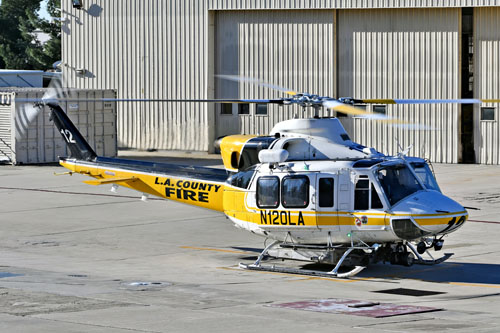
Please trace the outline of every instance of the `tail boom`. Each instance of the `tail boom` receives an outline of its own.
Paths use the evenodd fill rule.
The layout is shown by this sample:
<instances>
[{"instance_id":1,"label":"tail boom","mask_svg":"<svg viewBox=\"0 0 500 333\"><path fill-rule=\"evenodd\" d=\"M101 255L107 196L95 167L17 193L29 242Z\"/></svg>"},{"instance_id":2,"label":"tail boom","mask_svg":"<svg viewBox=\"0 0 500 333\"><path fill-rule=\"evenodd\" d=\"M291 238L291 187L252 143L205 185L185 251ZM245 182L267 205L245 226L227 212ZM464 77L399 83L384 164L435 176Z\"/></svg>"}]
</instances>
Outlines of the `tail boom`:
<instances>
[{"instance_id":1,"label":"tail boom","mask_svg":"<svg viewBox=\"0 0 500 333\"><path fill-rule=\"evenodd\" d=\"M153 163L138 161L97 157L95 161L83 161L72 159L61 159L60 164L72 172L80 173L96 179L84 182L93 185L117 184L143 193L216 211L223 212L223 196L225 180L227 177L224 170L207 168L196 168L194 172L174 172L183 168L193 169L189 167L183 167L176 165ZM163 169L167 172L153 172L148 169L148 165ZM206 176L199 176L202 171ZM169 168L173 172L168 172Z\"/></svg>"}]
</instances>

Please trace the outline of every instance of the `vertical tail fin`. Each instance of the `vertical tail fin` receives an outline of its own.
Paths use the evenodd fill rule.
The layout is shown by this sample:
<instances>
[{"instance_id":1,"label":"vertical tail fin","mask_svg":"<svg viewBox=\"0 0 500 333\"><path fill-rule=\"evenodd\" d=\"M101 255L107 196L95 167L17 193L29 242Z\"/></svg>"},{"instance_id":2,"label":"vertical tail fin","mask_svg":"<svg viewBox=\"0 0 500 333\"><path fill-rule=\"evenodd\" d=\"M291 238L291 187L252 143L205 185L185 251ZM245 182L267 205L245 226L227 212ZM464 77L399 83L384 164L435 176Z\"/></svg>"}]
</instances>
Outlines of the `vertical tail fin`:
<instances>
[{"instance_id":1,"label":"vertical tail fin","mask_svg":"<svg viewBox=\"0 0 500 333\"><path fill-rule=\"evenodd\" d=\"M51 109L51 114L50 118L54 123L60 133L67 144L70 151L70 157L80 160L93 161L96 159L97 155L66 114L60 106L54 103L46 103Z\"/></svg>"}]
</instances>

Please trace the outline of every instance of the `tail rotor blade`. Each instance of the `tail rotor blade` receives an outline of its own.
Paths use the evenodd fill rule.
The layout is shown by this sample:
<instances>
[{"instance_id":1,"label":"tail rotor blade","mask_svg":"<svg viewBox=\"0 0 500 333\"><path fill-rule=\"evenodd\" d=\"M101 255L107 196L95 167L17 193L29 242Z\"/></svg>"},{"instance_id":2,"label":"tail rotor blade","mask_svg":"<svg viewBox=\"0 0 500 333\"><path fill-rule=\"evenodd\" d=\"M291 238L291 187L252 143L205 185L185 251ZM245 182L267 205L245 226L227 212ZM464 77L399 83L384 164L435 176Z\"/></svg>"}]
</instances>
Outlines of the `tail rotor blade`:
<instances>
[{"instance_id":1,"label":"tail rotor blade","mask_svg":"<svg viewBox=\"0 0 500 333\"><path fill-rule=\"evenodd\" d=\"M17 109L15 117L16 139L20 140L26 137L28 130L30 125L38 116L43 109L42 105L36 105L33 103L22 103Z\"/></svg>"},{"instance_id":2,"label":"tail rotor blade","mask_svg":"<svg viewBox=\"0 0 500 333\"><path fill-rule=\"evenodd\" d=\"M17 108L17 112L15 117L16 137L19 140L26 137L30 125L39 115L44 110L43 105L52 102L57 103L59 98L63 96L63 90L61 80L54 78L50 81L49 85L44 94L41 98L16 98L16 103L21 103L20 107Z\"/></svg>"}]
</instances>

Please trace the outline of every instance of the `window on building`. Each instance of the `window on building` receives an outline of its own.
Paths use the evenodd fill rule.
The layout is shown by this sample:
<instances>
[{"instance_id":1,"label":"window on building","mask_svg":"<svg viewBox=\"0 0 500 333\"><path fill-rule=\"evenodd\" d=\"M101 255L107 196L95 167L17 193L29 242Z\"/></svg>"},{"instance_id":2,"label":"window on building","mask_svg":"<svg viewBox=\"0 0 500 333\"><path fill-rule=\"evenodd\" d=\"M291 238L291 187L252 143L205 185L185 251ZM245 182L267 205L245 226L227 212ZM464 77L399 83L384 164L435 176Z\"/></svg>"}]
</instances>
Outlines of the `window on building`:
<instances>
[{"instance_id":1,"label":"window on building","mask_svg":"<svg viewBox=\"0 0 500 333\"><path fill-rule=\"evenodd\" d=\"M250 111L249 104L245 103L243 104L238 104L238 114L241 115L246 115L250 114Z\"/></svg>"},{"instance_id":2,"label":"window on building","mask_svg":"<svg viewBox=\"0 0 500 333\"><path fill-rule=\"evenodd\" d=\"M334 179L332 178L320 178L319 181L319 207L333 207L334 205Z\"/></svg>"},{"instance_id":3,"label":"window on building","mask_svg":"<svg viewBox=\"0 0 500 333\"><path fill-rule=\"evenodd\" d=\"M268 113L268 105L266 104L257 104L256 107L256 115L267 115Z\"/></svg>"},{"instance_id":4,"label":"window on building","mask_svg":"<svg viewBox=\"0 0 500 333\"><path fill-rule=\"evenodd\" d=\"M234 106L230 103L222 103L224 104L220 104L220 110L221 110L220 114L223 115L232 115L232 106Z\"/></svg>"},{"instance_id":5,"label":"window on building","mask_svg":"<svg viewBox=\"0 0 500 333\"><path fill-rule=\"evenodd\" d=\"M366 111L366 106L367 108L366 104L356 104L353 106L364 111ZM336 116L337 118L342 117L346 117L349 115L341 112L338 112L337 110Z\"/></svg>"},{"instance_id":6,"label":"window on building","mask_svg":"<svg viewBox=\"0 0 500 333\"><path fill-rule=\"evenodd\" d=\"M492 121L496 120L495 119L495 108L493 107L482 107L481 110L481 120Z\"/></svg>"},{"instance_id":7,"label":"window on building","mask_svg":"<svg viewBox=\"0 0 500 333\"><path fill-rule=\"evenodd\" d=\"M369 208L369 199L370 181L367 179L359 179L356 184L355 189L355 198L354 209L357 210L368 210Z\"/></svg>"},{"instance_id":8,"label":"window on building","mask_svg":"<svg viewBox=\"0 0 500 333\"><path fill-rule=\"evenodd\" d=\"M279 186L279 178L274 176L265 176L258 179L257 186L257 204L259 208L277 208L279 204L279 193L280 195Z\"/></svg>"},{"instance_id":9,"label":"window on building","mask_svg":"<svg viewBox=\"0 0 500 333\"><path fill-rule=\"evenodd\" d=\"M373 112L376 113L382 114L385 115L386 113L386 105L374 105L373 108Z\"/></svg>"},{"instance_id":10,"label":"window on building","mask_svg":"<svg viewBox=\"0 0 500 333\"><path fill-rule=\"evenodd\" d=\"M377 192L373 184L371 184L371 208L374 209L379 209L383 208L383 205Z\"/></svg>"},{"instance_id":11,"label":"window on building","mask_svg":"<svg viewBox=\"0 0 500 333\"><path fill-rule=\"evenodd\" d=\"M287 176L283 178L282 185L282 203L283 207L288 208L304 208L308 206L309 202L309 178L306 176Z\"/></svg>"}]
</instances>

